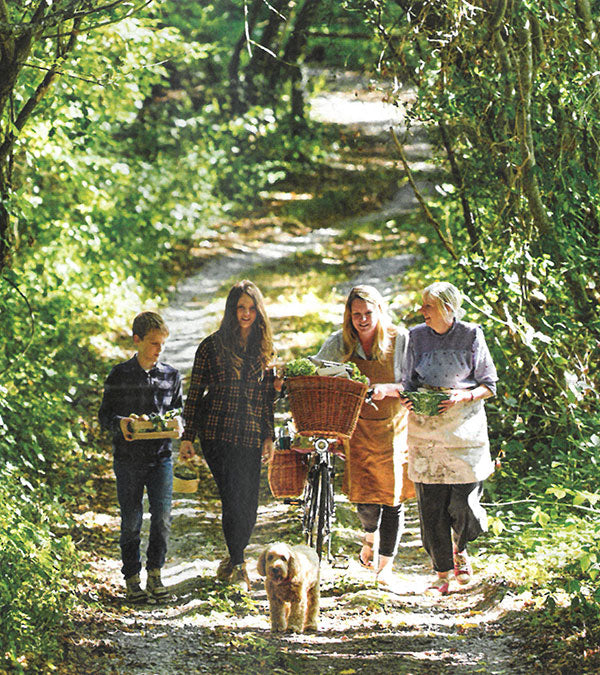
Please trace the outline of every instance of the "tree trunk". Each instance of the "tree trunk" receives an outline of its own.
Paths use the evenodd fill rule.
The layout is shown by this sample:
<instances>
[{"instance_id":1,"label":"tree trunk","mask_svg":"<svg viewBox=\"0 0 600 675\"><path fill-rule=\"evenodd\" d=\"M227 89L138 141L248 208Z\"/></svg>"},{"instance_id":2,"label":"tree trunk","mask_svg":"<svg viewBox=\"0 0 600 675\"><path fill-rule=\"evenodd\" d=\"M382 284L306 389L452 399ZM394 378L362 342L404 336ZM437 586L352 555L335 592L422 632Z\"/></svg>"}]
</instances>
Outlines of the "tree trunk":
<instances>
[{"instance_id":1,"label":"tree trunk","mask_svg":"<svg viewBox=\"0 0 600 675\"><path fill-rule=\"evenodd\" d=\"M242 86L239 69L240 65L241 53L245 46L249 46L248 41L252 35L254 29L263 4L263 0L254 0L251 8L245 17L245 27L234 48L228 65L229 85L229 92L232 108L236 111L241 112L243 107L241 104L241 96Z\"/></svg>"},{"instance_id":2,"label":"tree trunk","mask_svg":"<svg viewBox=\"0 0 600 675\"><path fill-rule=\"evenodd\" d=\"M273 89L266 92L260 91L259 76L267 78L268 71L278 66L276 60L279 49L275 44L276 39L279 34L281 26L285 19L282 15L282 11L289 8L289 0L278 0L271 3L272 8L269 20L260 37L260 48L255 49L244 73L245 86L244 86L246 99L253 103L259 101L265 93L273 95Z\"/></svg>"},{"instance_id":3,"label":"tree trunk","mask_svg":"<svg viewBox=\"0 0 600 675\"><path fill-rule=\"evenodd\" d=\"M312 19L319 5L321 0L305 0L296 18L292 32L286 43L280 64L277 68L273 69L269 82L270 89L276 89L282 75L282 70L287 70L287 77L284 79L291 79L293 76L293 70L299 68L299 61L303 50L306 44L308 36L308 31Z\"/></svg>"}]
</instances>

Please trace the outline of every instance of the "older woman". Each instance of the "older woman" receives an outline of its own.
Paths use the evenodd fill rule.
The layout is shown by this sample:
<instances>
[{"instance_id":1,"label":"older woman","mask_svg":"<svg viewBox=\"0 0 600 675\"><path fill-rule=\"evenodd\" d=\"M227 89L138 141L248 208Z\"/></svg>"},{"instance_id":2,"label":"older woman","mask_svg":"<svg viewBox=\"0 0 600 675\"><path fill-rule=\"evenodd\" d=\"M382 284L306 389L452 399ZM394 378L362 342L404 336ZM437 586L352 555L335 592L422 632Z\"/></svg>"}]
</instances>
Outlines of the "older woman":
<instances>
[{"instance_id":1,"label":"older woman","mask_svg":"<svg viewBox=\"0 0 600 675\"><path fill-rule=\"evenodd\" d=\"M272 332L261 292L253 282L244 280L233 285L227 297L224 315L219 330L203 340L196 351L189 390L183 413L185 424L179 455L183 460L194 456L193 442L196 436L200 437L201 449L217 485L222 503L222 526L229 554L219 564L216 577L221 581L236 584L247 591L250 585L244 560L244 552L253 531L257 515L261 459L272 454L274 434L273 405L275 388L281 388L269 367L273 354Z\"/></svg>"},{"instance_id":2,"label":"older woman","mask_svg":"<svg viewBox=\"0 0 600 675\"><path fill-rule=\"evenodd\" d=\"M375 534L379 530L379 551L376 573L378 582L388 585L392 580L392 566L403 527L403 484L406 489L406 451L407 413L397 400L390 398L378 404L378 409L366 404L362 407L356 429L346 450L346 463L343 488L352 503L357 503L357 510L364 532L359 561L366 568L373 569L373 549ZM373 286L361 285L352 289L346 301L342 328L328 338L317 355L319 359L355 363L359 369L372 382L399 382L403 372L407 341L407 331L392 324L384 299Z\"/></svg>"},{"instance_id":3,"label":"older woman","mask_svg":"<svg viewBox=\"0 0 600 675\"><path fill-rule=\"evenodd\" d=\"M424 289L420 311L426 321L410 330L406 368L403 383L404 390L431 389L445 391L448 397L439 404L440 415L431 416L410 414L408 435L409 453L409 476L415 483L419 509L423 545L431 558L437 578L430 587L443 594L448 593L450 569L460 585L470 582L472 571L466 546L488 528L486 514L480 503L484 481L494 469L490 454L486 418L483 401L496 393L497 374L480 326L460 321L462 296L459 290L450 283L437 282ZM402 396L402 389L393 383L378 388L373 397L400 395L403 405L412 410L412 403Z\"/></svg>"}]
</instances>

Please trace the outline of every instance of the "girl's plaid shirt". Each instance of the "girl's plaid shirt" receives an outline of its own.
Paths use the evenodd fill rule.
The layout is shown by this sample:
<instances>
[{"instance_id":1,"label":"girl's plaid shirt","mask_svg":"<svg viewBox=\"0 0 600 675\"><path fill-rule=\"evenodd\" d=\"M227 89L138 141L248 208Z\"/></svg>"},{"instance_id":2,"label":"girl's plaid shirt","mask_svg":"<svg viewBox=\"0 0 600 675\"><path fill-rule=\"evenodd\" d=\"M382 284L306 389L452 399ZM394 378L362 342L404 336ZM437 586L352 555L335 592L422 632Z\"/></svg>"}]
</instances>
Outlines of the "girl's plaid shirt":
<instances>
[{"instance_id":1,"label":"girl's plaid shirt","mask_svg":"<svg viewBox=\"0 0 600 675\"><path fill-rule=\"evenodd\" d=\"M225 348L218 331L202 341L196 352L189 389L183 413L185 429L182 439L193 441L198 434L200 441L223 442L250 447L262 444L265 439L274 437L274 422L273 405L275 394L273 383L275 378L272 370L263 371L256 356L240 354L244 360L239 377L225 358Z\"/></svg>"}]
</instances>

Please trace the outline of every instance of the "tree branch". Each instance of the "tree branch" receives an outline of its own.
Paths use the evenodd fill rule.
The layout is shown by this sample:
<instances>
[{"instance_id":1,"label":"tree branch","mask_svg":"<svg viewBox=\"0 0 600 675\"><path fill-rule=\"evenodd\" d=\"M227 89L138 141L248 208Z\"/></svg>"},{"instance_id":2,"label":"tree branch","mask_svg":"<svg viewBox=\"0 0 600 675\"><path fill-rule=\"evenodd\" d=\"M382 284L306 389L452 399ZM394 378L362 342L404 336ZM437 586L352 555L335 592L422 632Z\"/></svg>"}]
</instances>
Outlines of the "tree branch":
<instances>
[{"instance_id":1,"label":"tree branch","mask_svg":"<svg viewBox=\"0 0 600 675\"><path fill-rule=\"evenodd\" d=\"M429 209L425 200L420 192L412 175L412 172L408 163L402 146L393 128L390 128L391 133L409 182L417 200L419 203L428 222L433 226L439 238L443 245L454 260L458 261L459 257L455 251L452 242L447 239L443 233L441 225L435 218Z\"/></svg>"},{"instance_id":2,"label":"tree branch","mask_svg":"<svg viewBox=\"0 0 600 675\"><path fill-rule=\"evenodd\" d=\"M22 107L14 121L14 127L19 131L21 130L37 105L46 93L60 72L59 69L60 63L64 62L65 57L73 48L77 39L78 33L78 27L80 20L74 22L74 26L70 34L68 42L63 51L61 58L56 60L54 64L48 70L41 83L39 84L34 93ZM17 137L12 131L8 131L0 147L0 165L4 162L6 158L10 153Z\"/></svg>"}]
</instances>

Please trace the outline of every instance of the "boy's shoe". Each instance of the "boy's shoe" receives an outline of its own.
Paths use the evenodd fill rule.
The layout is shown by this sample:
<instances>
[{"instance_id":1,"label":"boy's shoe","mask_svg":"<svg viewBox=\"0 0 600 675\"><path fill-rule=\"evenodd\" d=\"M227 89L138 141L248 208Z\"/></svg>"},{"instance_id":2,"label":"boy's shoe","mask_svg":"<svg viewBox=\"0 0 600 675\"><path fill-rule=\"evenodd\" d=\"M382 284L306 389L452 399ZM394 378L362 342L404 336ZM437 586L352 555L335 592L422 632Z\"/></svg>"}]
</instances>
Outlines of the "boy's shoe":
<instances>
[{"instance_id":1,"label":"boy's shoe","mask_svg":"<svg viewBox=\"0 0 600 675\"><path fill-rule=\"evenodd\" d=\"M232 576L234 567L232 565L230 556L226 556L219 564L216 573L216 578L220 581L226 583L230 581Z\"/></svg>"},{"instance_id":2,"label":"boy's shoe","mask_svg":"<svg viewBox=\"0 0 600 675\"><path fill-rule=\"evenodd\" d=\"M125 579L126 589L126 600L133 604L147 603L148 599L148 594L140 587L140 578L139 574L137 574Z\"/></svg>"},{"instance_id":3,"label":"boy's shoe","mask_svg":"<svg viewBox=\"0 0 600 675\"><path fill-rule=\"evenodd\" d=\"M230 583L240 588L241 591L248 592L251 586L249 578L247 572L245 563L241 564L233 567L233 571L230 579Z\"/></svg>"},{"instance_id":4,"label":"boy's shoe","mask_svg":"<svg viewBox=\"0 0 600 675\"><path fill-rule=\"evenodd\" d=\"M147 595L157 600L163 600L167 598L169 594L167 589L162 582L161 577L161 571L159 568L147 569L147 580L146 591Z\"/></svg>"},{"instance_id":5,"label":"boy's shoe","mask_svg":"<svg viewBox=\"0 0 600 675\"><path fill-rule=\"evenodd\" d=\"M453 555L454 567L454 574L455 578L459 584L464 585L470 582L472 574L472 568L470 560L466 550L462 551L463 552L454 551Z\"/></svg>"}]
</instances>

